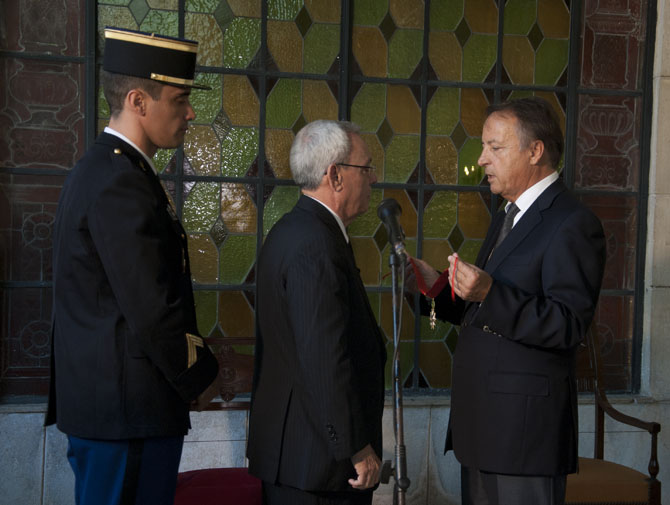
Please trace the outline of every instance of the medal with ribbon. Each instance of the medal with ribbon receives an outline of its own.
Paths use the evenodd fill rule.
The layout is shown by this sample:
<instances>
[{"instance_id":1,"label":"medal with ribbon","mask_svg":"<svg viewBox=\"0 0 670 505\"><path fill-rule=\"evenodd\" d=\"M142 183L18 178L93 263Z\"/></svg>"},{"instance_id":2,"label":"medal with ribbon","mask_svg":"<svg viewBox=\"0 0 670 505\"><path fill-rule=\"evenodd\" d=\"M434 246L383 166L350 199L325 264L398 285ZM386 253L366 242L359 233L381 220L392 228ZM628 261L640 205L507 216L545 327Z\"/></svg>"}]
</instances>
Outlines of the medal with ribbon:
<instances>
[{"instance_id":1,"label":"medal with ribbon","mask_svg":"<svg viewBox=\"0 0 670 505\"><path fill-rule=\"evenodd\" d=\"M425 280L421 274L413 258L409 256L409 261L413 269L419 289L423 295L430 299L431 306L429 319L431 331L436 327L435 297L443 290L447 283L451 283L451 295L452 301L455 301L454 280L456 268L458 261L458 257L455 258L454 266L453 270L454 274L451 280L449 278L449 271L448 269L442 272L430 289L428 289Z\"/></svg>"}]
</instances>

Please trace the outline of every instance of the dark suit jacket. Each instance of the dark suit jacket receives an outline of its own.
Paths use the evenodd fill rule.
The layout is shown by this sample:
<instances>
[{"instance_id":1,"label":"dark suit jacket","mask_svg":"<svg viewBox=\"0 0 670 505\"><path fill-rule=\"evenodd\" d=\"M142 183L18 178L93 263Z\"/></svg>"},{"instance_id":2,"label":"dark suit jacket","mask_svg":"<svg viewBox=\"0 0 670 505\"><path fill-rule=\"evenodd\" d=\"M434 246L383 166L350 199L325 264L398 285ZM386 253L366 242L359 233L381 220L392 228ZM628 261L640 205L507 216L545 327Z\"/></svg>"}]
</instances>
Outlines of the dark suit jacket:
<instances>
[{"instance_id":1,"label":"dark suit jacket","mask_svg":"<svg viewBox=\"0 0 670 505\"><path fill-rule=\"evenodd\" d=\"M334 217L319 203L303 195L291 212L282 217L269 233L258 260L257 333L255 370L248 443L249 472L267 482L284 484L304 490L353 491L346 480L356 476L350 458L369 443L381 458L381 423L384 400L384 383L385 343L369 304L353 255Z\"/></svg>"},{"instance_id":2,"label":"dark suit jacket","mask_svg":"<svg viewBox=\"0 0 670 505\"><path fill-rule=\"evenodd\" d=\"M198 339L185 233L174 213L158 179L139 152L116 136L103 133L70 173L61 192L55 227L53 246L54 288L52 374L47 425L56 421L60 430L74 436L97 439L116 439L184 435L189 427L189 405L216 377L219 365L207 346L195 345ZM186 333L193 334L191 348L195 362L188 368L189 340Z\"/></svg>"},{"instance_id":3,"label":"dark suit jacket","mask_svg":"<svg viewBox=\"0 0 670 505\"><path fill-rule=\"evenodd\" d=\"M438 316L461 326L453 367L451 414L447 438L447 449L453 448L457 458L463 465L495 473L523 475L559 475L575 472L577 457L577 404L575 370L575 354L592 320L600 289L605 261L605 244L602 226L595 215L571 195L560 180L546 189L519 220L505 240L490 254L504 217L502 210L494 219L475 263L493 277L493 285L483 303L452 302L446 288L435 301Z\"/></svg>"}]
</instances>

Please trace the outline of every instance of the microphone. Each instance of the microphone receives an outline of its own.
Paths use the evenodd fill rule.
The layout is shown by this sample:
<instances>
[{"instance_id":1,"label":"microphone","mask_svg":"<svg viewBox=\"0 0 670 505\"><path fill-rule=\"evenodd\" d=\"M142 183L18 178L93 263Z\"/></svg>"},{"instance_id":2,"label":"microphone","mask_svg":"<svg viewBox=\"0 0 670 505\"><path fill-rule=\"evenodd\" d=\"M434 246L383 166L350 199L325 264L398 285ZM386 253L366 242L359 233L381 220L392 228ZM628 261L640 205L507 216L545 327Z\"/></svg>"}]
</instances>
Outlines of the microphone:
<instances>
[{"instance_id":1,"label":"microphone","mask_svg":"<svg viewBox=\"0 0 670 505\"><path fill-rule=\"evenodd\" d=\"M404 243L405 235L398 219L402 212L401 207L395 199L388 198L381 201L377 208L377 214L379 218L384 224L386 228L389 241L395 253L403 258L407 255Z\"/></svg>"}]
</instances>

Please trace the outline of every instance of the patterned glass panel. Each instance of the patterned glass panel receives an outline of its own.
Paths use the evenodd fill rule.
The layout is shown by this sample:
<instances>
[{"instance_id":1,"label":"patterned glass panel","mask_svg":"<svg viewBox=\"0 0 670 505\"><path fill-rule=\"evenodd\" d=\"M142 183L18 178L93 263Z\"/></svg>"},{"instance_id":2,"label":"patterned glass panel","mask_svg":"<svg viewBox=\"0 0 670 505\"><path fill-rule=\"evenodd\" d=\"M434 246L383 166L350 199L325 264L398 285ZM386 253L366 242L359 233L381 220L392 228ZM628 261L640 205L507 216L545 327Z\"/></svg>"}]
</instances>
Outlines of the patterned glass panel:
<instances>
[{"instance_id":1,"label":"patterned glass panel","mask_svg":"<svg viewBox=\"0 0 670 505\"><path fill-rule=\"evenodd\" d=\"M481 82L486 81L494 68L497 50L498 11L495 0L458 0L454 2L431 2L431 25L429 37L429 57L432 73L442 80Z\"/></svg>"},{"instance_id":2,"label":"patterned glass panel","mask_svg":"<svg viewBox=\"0 0 670 505\"><path fill-rule=\"evenodd\" d=\"M640 98L621 96L605 96L581 95L579 109L580 118L577 139L576 186L586 188L613 190L637 190L639 185L639 172L640 150L639 141L642 122L642 103Z\"/></svg>"},{"instance_id":3,"label":"patterned glass panel","mask_svg":"<svg viewBox=\"0 0 670 505\"><path fill-rule=\"evenodd\" d=\"M0 65L0 220L0 352L0 395L45 395L48 389L52 295L50 285L52 278L52 235L58 197L64 180L63 171L71 169L85 151L86 80L84 60L85 53L85 20L81 14L85 9L84 1L46 2L35 0L21 0L2 3L2 35L0 39Z\"/></svg>"},{"instance_id":4,"label":"patterned glass panel","mask_svg":"<svg viewBox=\"0 0 670 505\"><path fill-rule=\"evenodd\" d=\"M360 124L379 176L368 211L349 227L353 246L372 304L386 335L390 339L389 245L375 208L384 197L399 201L408 250L442 269L450 252L473 260L489 224L493 203L478 162L484 110L490 102L535 94L550 100L565 132L566 116L575 115L576 131L566 133L574 156L564 169L583 200L601 216L609 243L603 296L596 319L611 348L607 353L611 388L628 392L632 386L633 327L638 233L638 191L642 191L640 173L641 132L645 121L641 113L647 2L602 2L587 0L581 6L580 46L580 85L573 110L567 110L567 81L570 4L569 0L469 0L431 1L427 12L424 0L354 0L350 5L352 20L342 20L342 2L310 0L98 0L96 63L104 51L103 28L110 25L187 37L199 41L197 81L212 87L212 91L194 91L190 98L197 116L190 126L183 148L157 151L154 162L187 230L201 333L229 341L239 352L252 353L256 255L263 236L296 201L300 192L290 180L289 150L296 132L313 119L347 117ZM8 30L1 49L71 58L55 60L1 56L0 71L5 86L0 112L0 159L9 172L0 176L0 242L7 251L0 265L0 283L50 283L50 226L62 177L45 176L52 170L68 170L86 149L85 108L85 22L83 1L67 0L63 9L38 0L23 0L6 4ZM404 386L447 388L458 330L445 323L430 331L425 317L415 322L412 309L404 306L401 353ZM15 322L2 327L1 339L18 349L19 335L41 335L33 324L47 312L45 290L11 285L2 291L3 320ZM45 371L19 360L25 371L3 371L15 392ZM109 122L109 109L99 89L96 125L97 133ZM341 36L352 50L348 68L341 69ZM36 170L40 175L12 173L16 168ZM413 344L416 323L420 344Z\"/></svg>"},{"instance_id":5,"label":"patterned glass panel","mask_svg":"<svg viewBox=\"0 0 670 505\"><path fill-rule=\"evenodd\" d=\"M505 5L503 50L504 82L523 84L553 85L567 82L567 73L570 17L569 9L564 0L510 0Z\"/></svg>"}]
</instances>

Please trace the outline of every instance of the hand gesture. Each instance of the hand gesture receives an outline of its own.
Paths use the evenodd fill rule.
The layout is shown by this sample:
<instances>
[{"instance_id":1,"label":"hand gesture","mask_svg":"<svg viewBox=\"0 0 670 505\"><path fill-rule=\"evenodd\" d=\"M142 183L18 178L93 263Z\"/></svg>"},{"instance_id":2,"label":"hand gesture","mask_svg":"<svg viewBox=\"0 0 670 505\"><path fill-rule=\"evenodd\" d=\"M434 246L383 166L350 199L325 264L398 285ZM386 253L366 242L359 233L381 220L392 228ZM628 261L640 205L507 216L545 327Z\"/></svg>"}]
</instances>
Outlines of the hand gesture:
<instances>
[{"instance_id":1,"label":"hand gesture","mask_svg":"<svg viewBox=\"0 0 670 505\"><path fill-rule=\"evenodd\" d=\"M449 276L454 292L461 298L465 300L479 302L483 301L489 291L492 284L492 278L488 273L472 264L463 261L458 257L458 253L454 253L448 257L450 265L449 270Z\"/></svg>"}]
</instances>

